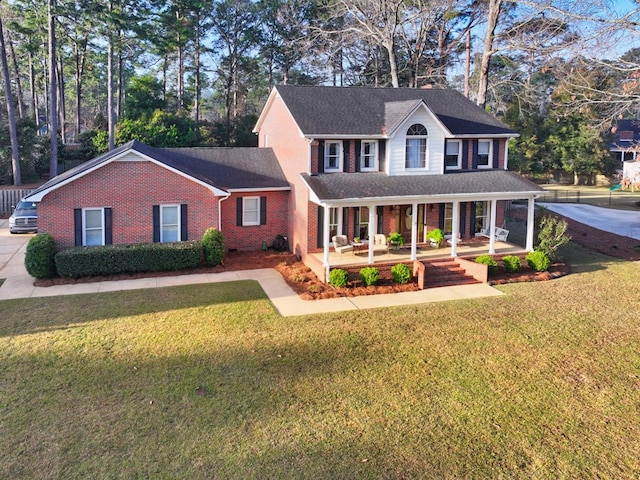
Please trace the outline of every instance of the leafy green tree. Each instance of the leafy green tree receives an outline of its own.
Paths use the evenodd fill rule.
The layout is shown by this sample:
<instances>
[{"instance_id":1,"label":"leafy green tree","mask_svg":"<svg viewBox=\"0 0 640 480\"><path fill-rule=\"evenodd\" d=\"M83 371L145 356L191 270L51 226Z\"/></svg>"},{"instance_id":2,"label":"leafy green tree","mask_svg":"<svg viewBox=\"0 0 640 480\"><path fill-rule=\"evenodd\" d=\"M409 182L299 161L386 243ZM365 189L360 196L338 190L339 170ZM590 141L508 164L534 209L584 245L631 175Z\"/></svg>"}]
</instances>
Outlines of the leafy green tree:
<instances>
[{"instance_id":1,"label":"leafy green tree","mask_svg":"<svg viewBox=\"0 0 640 480\"><path fill-rule=\"evenodd\" d=\"M128 87L127 96L124 103L124 118L131 120L137 120L144 117L151 117L156 110L162 110L165 106L165 102L163 98L163 87L160 81L151 75L143 75L141 76L135 76L130 79Z\"/></svg>"}]
</instances>

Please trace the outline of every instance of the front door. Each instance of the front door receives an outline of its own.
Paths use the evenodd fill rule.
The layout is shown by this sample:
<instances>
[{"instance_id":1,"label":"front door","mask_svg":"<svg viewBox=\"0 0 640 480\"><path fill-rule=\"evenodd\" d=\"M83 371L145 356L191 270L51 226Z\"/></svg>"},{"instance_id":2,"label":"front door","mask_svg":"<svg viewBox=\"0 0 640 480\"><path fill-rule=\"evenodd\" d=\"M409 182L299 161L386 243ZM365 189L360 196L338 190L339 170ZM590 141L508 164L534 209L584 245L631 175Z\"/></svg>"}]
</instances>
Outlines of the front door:
<instances>
[{"instance_id":1,"label":"front door","mask_svg":"<svg viewBox=\"0 0 640 480\"><path fill-rule=\"evenodd\" d=\"M397 218L397 224L399 227L399 232L403 237L407 245L411 243L411 231L412 215L413 205L401 205L399 212L399 218ZM417 220L418 224L418 233L417 238L419 242L423 241L424 231L424 204L420 204L418 207L418 216Z\"/></svg>"}]
</instances>

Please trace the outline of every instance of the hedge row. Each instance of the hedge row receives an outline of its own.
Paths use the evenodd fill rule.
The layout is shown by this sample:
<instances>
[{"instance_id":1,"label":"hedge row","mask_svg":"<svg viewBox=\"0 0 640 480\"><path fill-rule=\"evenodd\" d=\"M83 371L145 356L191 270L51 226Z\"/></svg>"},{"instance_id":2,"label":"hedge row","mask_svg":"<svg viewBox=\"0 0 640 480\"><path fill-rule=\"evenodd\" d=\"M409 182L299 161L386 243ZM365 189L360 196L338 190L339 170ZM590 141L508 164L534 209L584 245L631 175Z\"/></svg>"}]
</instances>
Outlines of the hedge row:
<instances>
[{"instance_id":1,"label":"hedge row","mask_svg":"<svg viewBox=\"0 0 640 480\"><path fill-rule=\"evenodd\" d=\"M126 245L113 245L93 247L76 247L60 251L55 256L55 262L58 275L65 277L76 278L87 276L106 275L124 273L174 271L196 267L201 264L202 246L200 241L186 241L188 242L164 243L153 243Z\"/></svg>"}]
</instances>

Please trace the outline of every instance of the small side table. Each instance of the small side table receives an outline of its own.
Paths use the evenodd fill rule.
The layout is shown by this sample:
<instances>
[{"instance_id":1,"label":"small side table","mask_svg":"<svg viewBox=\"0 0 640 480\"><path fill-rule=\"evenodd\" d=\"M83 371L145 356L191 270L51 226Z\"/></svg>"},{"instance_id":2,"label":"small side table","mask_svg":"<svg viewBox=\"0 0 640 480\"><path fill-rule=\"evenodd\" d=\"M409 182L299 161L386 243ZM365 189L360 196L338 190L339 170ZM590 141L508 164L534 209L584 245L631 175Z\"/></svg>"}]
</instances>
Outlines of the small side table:
<instances>
[{"instance_id":1,"label":"small side table","mask_svg":"<svg viewBox=\"0 0 640 480\"><path fill-rule=\"evenodd\" d=\"M362 242L352 242L351 244L353 248L353 253L354 255L358 253L359 253L365 249L366 244Z\"/></svg>"}]
</instances>

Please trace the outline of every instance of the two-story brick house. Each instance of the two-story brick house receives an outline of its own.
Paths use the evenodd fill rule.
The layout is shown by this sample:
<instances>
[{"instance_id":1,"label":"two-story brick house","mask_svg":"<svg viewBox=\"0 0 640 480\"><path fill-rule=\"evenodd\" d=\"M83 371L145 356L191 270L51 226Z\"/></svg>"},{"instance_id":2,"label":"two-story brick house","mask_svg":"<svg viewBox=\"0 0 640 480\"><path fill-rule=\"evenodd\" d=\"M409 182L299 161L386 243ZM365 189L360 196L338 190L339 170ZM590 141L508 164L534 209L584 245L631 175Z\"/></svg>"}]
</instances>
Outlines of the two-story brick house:
<instances>
[{"instance_id":1,"label":"two-story brick house","mask_svg":"<svg viewBox=\"0 0 640 480\"><path fill-rule=\"evenodd\" d=\"M502 224L505 200L528 200L527 250L532 250L534 200L541 192L541 188L508 169L508 141L518 134L454 90L430 89L404 89L307 86L277 86L272 91L255 127L260 147L272 147L291 186L289 237L291 248L307 262L312 262L311 253L323 252L325 271L329 271L330 240L336 233L366 239L377 233L400 232L411 247L411 258L416 258L417 245L424 241L428 230L438 227L454 238L468 238ZM369 242L369 262L373 263L373 245ZM488 253L494 253L494 239L492 235ZM456 242L451 242L451 255L456 256Z\"/></svg>"}]
</instances>

